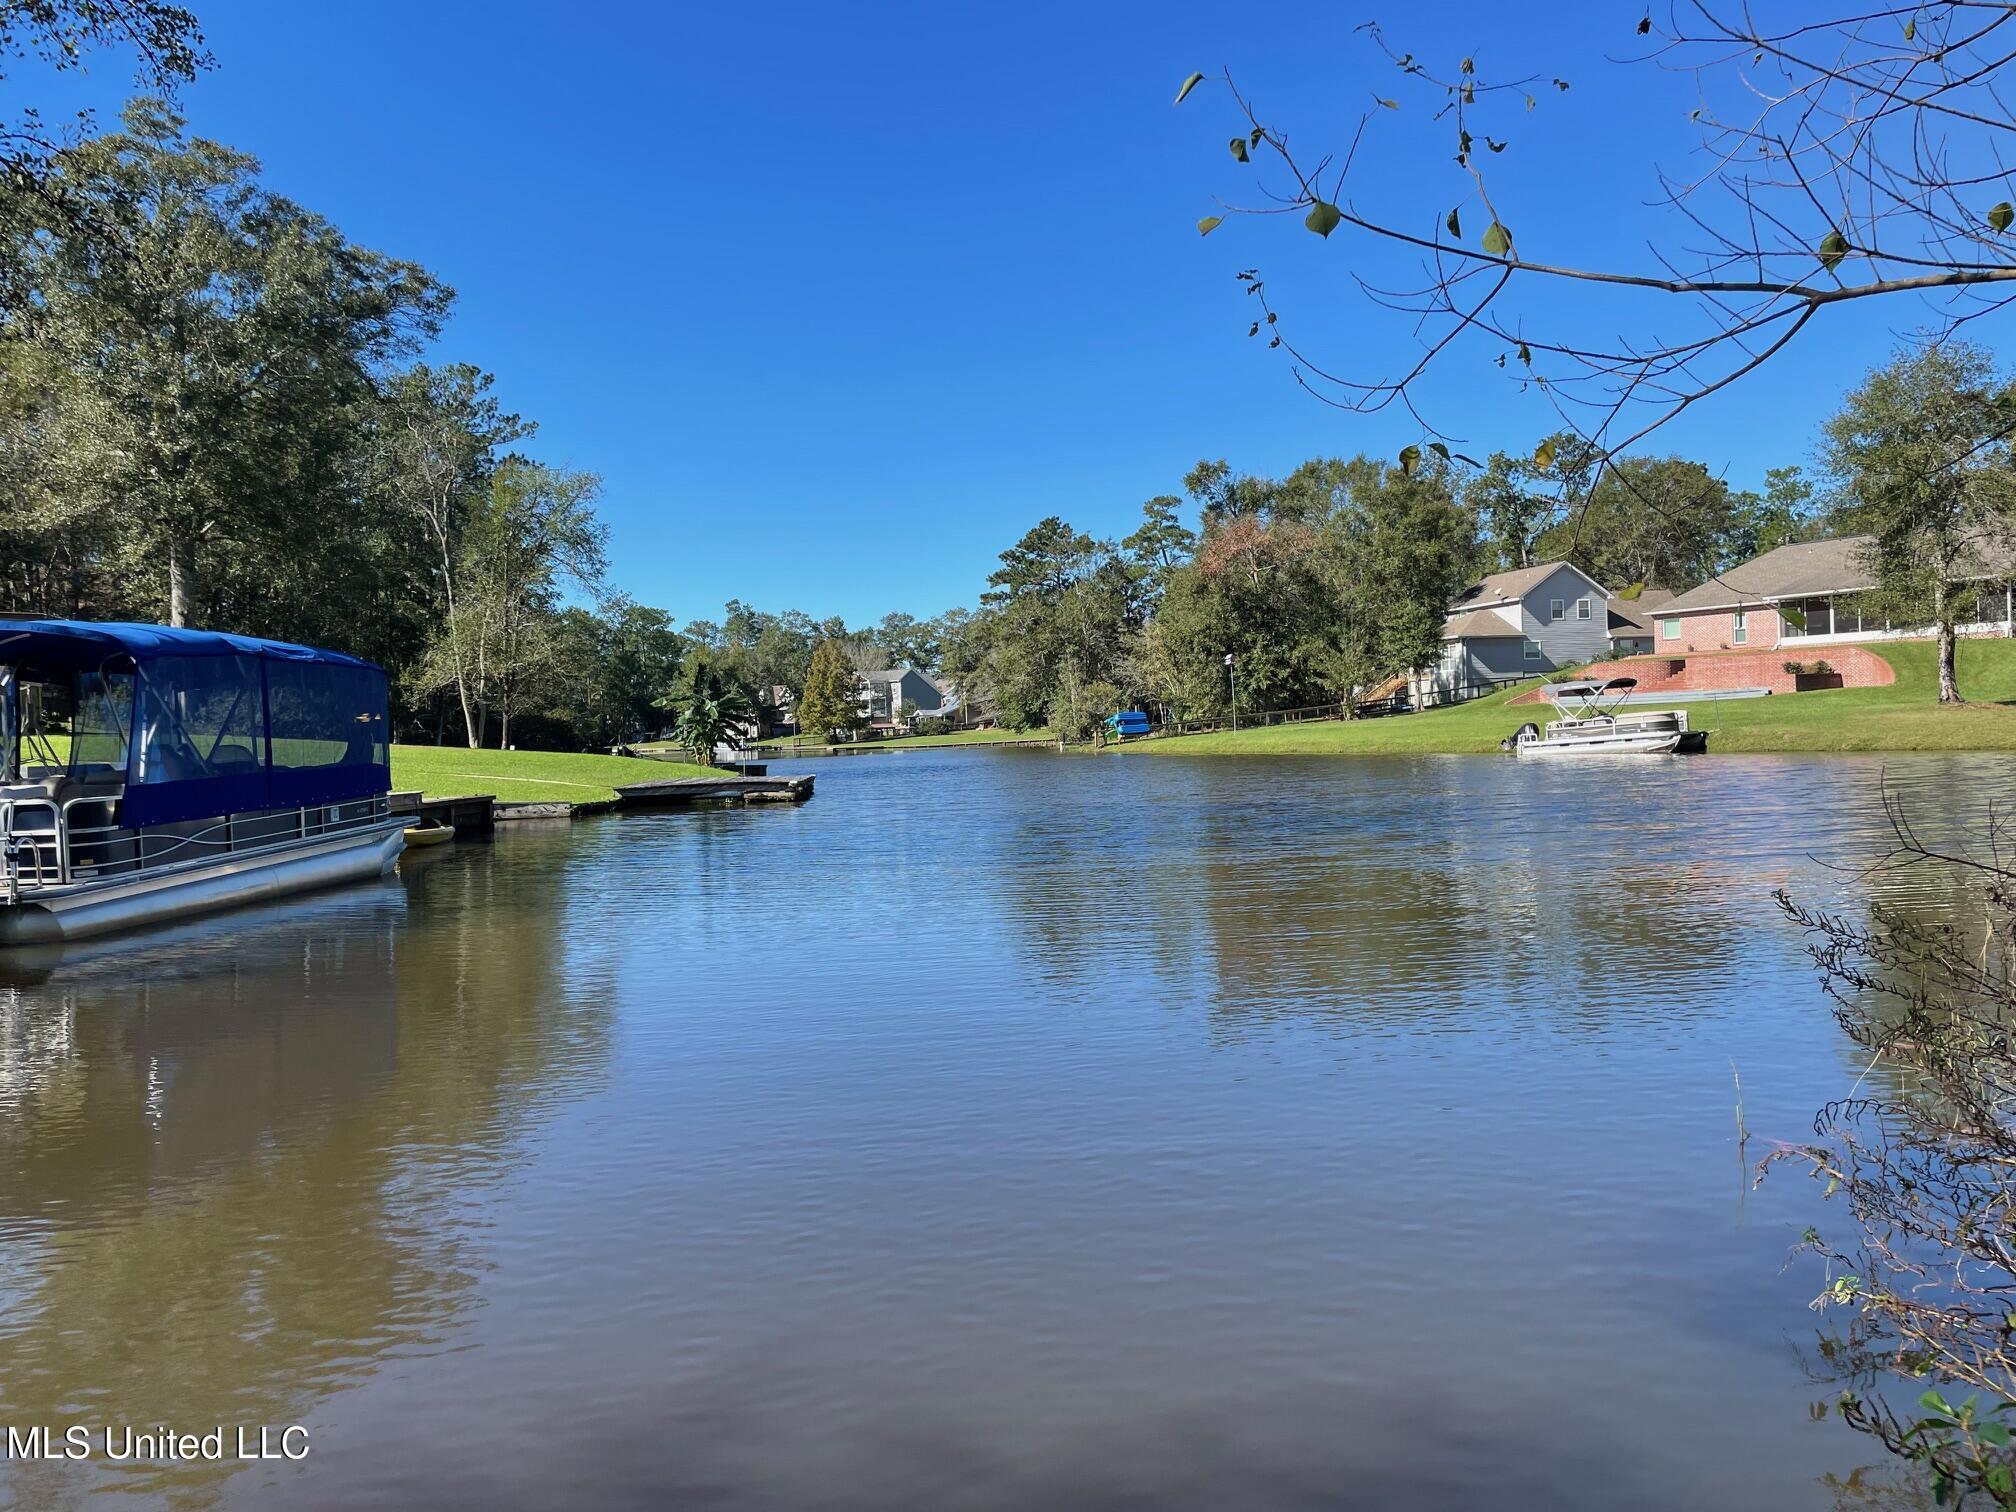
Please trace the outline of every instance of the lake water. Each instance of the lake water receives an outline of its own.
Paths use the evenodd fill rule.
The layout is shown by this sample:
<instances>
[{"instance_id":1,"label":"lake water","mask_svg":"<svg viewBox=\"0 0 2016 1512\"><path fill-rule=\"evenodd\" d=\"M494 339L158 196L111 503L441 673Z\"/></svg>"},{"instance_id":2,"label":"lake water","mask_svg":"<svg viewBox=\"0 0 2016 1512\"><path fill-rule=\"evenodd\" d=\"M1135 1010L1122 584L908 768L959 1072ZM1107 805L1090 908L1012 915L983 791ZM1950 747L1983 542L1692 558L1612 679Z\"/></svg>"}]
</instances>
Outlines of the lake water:
<instances>
[{"instance_id":1,"label":"lake water","mask_svg":"<svg viewBox=\"0 0 2016 1512\"><path fill-rule=\"evenodd\" d=\"M1139 1509L1832 1507L1875 1446L1809 1411L1814 1268L1783 1263L1805 1224L1835 1217L1789 1169L1751 1192L1745 1167L1860 1072L1769 892L1842 899L1890 840L1878 799L1885 782L1935 826L1974 817L2013 786L2006 759L1717 758L1582 770L1485 758L1246 762L957 751L816 762L818 797L801 808L642 816L516 830L409 858L396 879L73 951L41 979L0 986L0 1425L306 1426L312 1451L300 1463L0 1465L0 1505L61 1508L116 1487L125 1506ZM1751 1144L1738 1149L1732 1067L1740 1071ZM1936 898L1937 878L1875 883Z\"/></svg>"}]
</instances>

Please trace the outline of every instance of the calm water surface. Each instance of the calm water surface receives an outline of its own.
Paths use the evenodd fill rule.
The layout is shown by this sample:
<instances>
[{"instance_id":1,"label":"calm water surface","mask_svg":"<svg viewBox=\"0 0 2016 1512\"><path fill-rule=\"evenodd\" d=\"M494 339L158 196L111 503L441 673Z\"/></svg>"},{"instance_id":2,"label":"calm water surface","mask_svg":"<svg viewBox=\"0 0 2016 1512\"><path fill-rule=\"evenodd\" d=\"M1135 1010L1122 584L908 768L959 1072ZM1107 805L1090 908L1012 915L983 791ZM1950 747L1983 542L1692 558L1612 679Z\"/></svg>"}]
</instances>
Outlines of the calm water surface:
<instances>
[{"instance_id":1,"label":"calm water surface","mask_svg":"<svg viewBox=\"0 0 2016 1512\"><path fill-rule=\"evenodd\" d=\"M2016 786L2002 759L1714 759L1577 772L1489 759L1234 762L953 752L818 762L819 796L801 809L633 817L519 831L409 858L397 879L70 953L38 978L0 986L0 1424L308 1425L312 1454L286 1467L0 1466L0 1505L59 1508L116 1489L124 1506L1259 1509L1830 1507L1872 1446L1808 1412L1814 1270L1780 1268L1803 1226L1833 1216L1794 1173L1747 1192L1731 1067L1740 1068L1752 1145L1792 1137L1860 1072L1769 892L1838 900L1889 843L1877 796L1887 780L1928 823L1961 822ZM1876 882L1905 900L1938 898L1936 878Z\"/></svg>"}]
</instances>

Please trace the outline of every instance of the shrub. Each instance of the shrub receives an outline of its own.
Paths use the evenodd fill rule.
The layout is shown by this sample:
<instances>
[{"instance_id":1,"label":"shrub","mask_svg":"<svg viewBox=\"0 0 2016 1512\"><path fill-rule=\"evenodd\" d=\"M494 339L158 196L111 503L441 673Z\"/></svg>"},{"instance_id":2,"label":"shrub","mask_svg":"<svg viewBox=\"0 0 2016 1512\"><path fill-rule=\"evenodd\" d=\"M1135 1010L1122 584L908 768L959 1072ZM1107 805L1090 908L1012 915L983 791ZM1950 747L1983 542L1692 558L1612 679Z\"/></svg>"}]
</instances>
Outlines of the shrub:
<instances>
[{"instance_id":1,"label":"shrub","mask_svg":"<svg viewBox=\"0 0 2016 1512\"><path fill-rule=\"evenodd\" d=\"M1806 676L1830 676L1836 671L1826 660L1817 660L1810 662L1787 660L1781 666L1786 673L1795 677Z\"/></svg>"}]
</instances>

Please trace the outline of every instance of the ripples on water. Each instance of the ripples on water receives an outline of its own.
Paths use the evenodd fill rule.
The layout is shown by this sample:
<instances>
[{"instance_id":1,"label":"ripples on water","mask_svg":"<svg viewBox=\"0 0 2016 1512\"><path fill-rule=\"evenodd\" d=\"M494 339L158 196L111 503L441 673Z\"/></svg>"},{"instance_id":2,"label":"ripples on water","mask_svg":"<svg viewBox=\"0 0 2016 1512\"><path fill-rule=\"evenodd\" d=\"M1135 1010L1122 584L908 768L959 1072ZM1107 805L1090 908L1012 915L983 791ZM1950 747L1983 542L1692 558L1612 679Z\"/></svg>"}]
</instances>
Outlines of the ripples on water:
<instances>
[{"instance_id":1,"label":"ripples on water","mask_svg":"<svg viewBox=\"0 0 2016 1512\"><path fill-rule=\"evenodd\" d=\"M1769 893L1849 901L1889 841L1876 796L1885 777L1928 822L1951 824L2010 787L2004 761L1721 758L1582 771L1476 759L1230 762L955 752L818 762L819 796L803 809L647 816L515 831L410 858L398 879L72 952L0 986L0 1422L307 1423L315 1452L298 1468L0 1469L0 1501L60 1507L108 1485L174 1505L1167 1508L1830 1506L1822 1480L1874 1456L1836 1424L1807 1421L1811 1274L1778 1270L1800 1227L1827 1213L1788 1175L1746 1196L1730 1064L1741 1067L1752 1139L1791 1137L1858 1072ZM1896 901L1938 904L1948 883L1931 873L1879 878Z\"/></svg>"}]
</instances>

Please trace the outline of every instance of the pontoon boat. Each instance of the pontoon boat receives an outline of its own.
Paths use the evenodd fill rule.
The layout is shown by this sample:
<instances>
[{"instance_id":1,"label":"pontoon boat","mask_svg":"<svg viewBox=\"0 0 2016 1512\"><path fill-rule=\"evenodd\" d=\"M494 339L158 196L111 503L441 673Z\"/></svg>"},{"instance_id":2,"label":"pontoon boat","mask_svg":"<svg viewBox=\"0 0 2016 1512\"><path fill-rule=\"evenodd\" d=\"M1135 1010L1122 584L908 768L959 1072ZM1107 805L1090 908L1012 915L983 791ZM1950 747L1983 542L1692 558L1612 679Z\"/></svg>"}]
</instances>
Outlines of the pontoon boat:
<instances>
[{"instance_id":1,"label":"pontoon boat","mask_svg":"<svg viewBox=\"0 0 2016 1512\"><path fill-rule=\"evenodd\" d=\"M1664 755L1705 749L1706 732L1690 731L1685 710L1665 710L1634 713L1624 711L1625 702L1637 683L1635 678L1623 677L1600 682L1575 682L1551 685L1541 691L1565 717L1547 723L1544 733L1532 723L1521 727L1511 745L1521 757L1636 755Z\"/></svg>"},{"instance_id":2,"label":"pontoon boat","mask_svg":"<svg viewBox=\"0 0 2016 1512\"><path fill-rule=\"evenodd\" d=\"M68 940L383 873L400 855L406 819L390 816L386 677L381 668L341 653L246 637L145 625L0 618L0 947Z\"/></svg>"}]
</instances>

